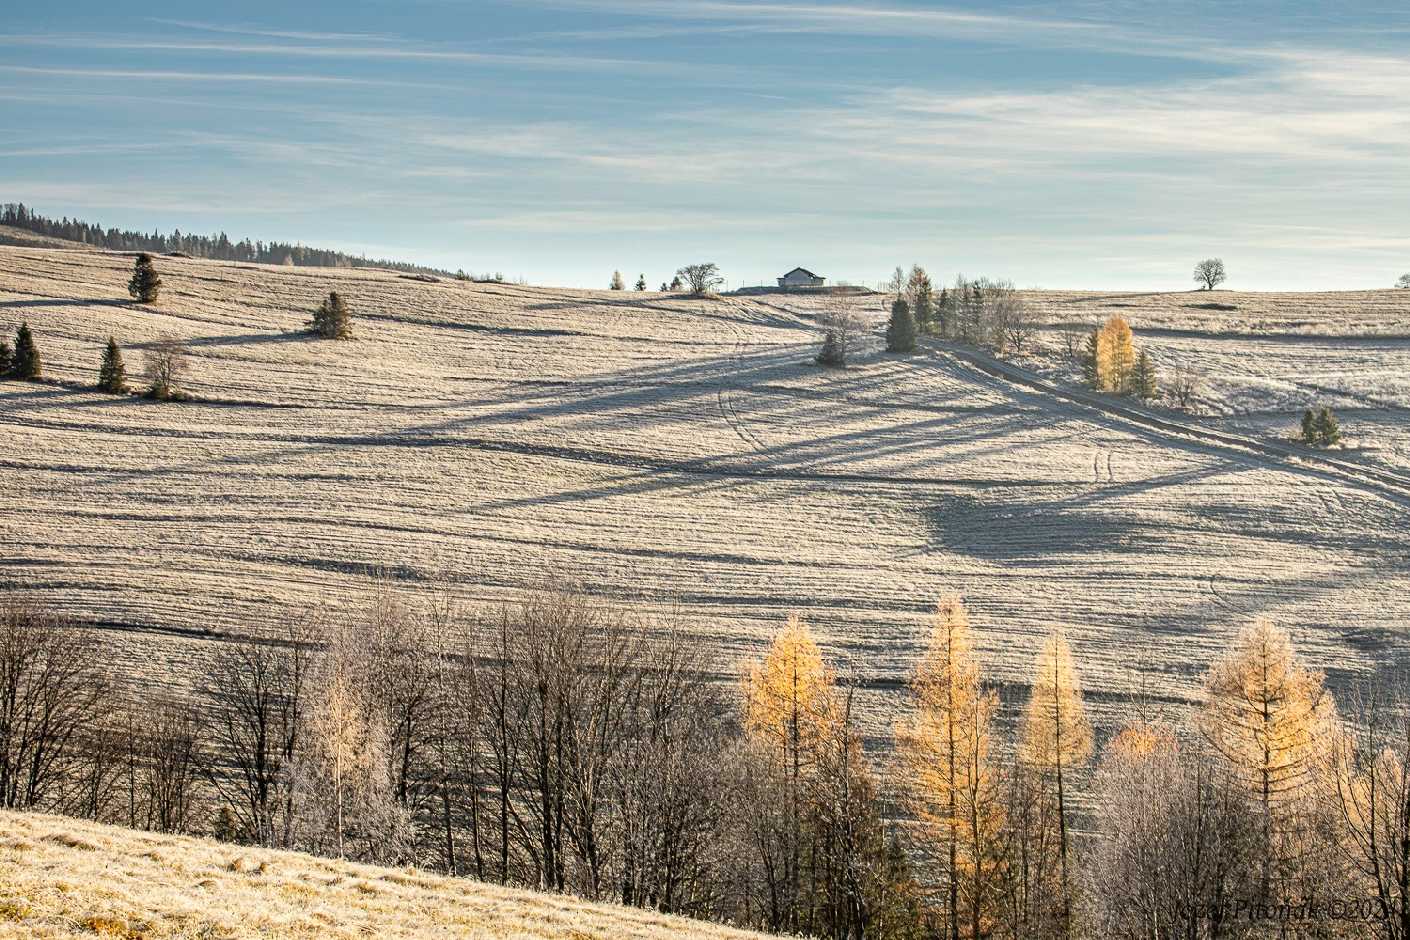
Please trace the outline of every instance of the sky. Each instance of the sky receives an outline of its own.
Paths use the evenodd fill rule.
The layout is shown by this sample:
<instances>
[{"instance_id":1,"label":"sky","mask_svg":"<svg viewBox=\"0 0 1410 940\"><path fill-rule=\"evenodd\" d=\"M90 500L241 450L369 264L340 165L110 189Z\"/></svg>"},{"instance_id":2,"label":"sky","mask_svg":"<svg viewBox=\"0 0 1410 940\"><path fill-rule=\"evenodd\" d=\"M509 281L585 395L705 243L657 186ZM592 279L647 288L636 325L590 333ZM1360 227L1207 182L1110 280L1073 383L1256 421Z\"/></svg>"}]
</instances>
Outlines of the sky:
<instances>
[{"instance_id":1,"label":"sky","mask_svg":"<svg viewBox=\"0 0 1410 940\"><path fill-rule=\"evenodd\" d=\"M188 0L74 0L57 5L17 4L0 19L0 199L108 225L284 240L554 285L605 287L614 269L655 286L687 262L716 261L731 287L767 282L799 264L835 281L877 284L897 265L921 264L943 282L960 275L1006 278L1023 287L1174 291L1191 287L1194 262L1215 255L1227 263L1230 288L1305 290L1387 287L1410 268L1410 6L1401 1L1199 0L952 4L719 0L408 0L205 3Z\"/></svg>"}]
</instances>

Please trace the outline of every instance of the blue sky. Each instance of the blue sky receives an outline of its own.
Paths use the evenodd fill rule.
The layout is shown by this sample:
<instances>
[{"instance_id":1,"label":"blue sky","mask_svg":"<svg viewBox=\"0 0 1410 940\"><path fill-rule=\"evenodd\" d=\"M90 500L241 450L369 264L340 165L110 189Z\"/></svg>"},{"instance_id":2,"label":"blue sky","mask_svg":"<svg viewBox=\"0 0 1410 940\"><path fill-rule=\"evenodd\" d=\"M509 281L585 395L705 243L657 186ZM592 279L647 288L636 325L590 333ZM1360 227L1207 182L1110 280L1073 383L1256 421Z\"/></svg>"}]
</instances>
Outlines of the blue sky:
<instances>
[{"instance_id":1,"label":"blue sky","mask_svg":"<svg viewBox=\"0 0 1410 940\"><path fill-rule=\"evenodd\" d=\"M509 3L425 0L199 3L79 1L7 10L0 36L0 198L108 224L283 239L561 285L604 286L614 268L657 284L684 262L716 260L733 286L764 281L800 264L835 279L876 283L895 265L919 262L947 281L957 273L1009 278L1021 286L1181 290L1198 258L1223 256L1234 288L1281 289L1384 287L1410 268L1410 8L1400 1L1339 3L1096 0L1064 3L739 2L732 0L567 0Z\"/></svg>"}]
</instances>

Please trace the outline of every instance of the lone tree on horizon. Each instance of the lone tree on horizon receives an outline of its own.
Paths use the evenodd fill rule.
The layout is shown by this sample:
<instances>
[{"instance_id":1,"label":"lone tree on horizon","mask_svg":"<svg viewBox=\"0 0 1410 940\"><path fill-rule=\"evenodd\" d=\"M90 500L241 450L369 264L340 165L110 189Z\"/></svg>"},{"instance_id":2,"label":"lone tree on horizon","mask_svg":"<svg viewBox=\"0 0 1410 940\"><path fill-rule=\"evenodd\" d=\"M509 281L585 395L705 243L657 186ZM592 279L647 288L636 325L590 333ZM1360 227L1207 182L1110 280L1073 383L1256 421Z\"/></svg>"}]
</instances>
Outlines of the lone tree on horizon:
<instances>
[{"instance_id":1,"label":"lone tree on horizon","mask_svg":"<svg viewBox=\"0 0 1410 940\"><path fill-rule=\"evenodd\" d=\"M151 254L144 252L138 255L135 262L133 274L129 282L128 289L130 296L140 303L154 303L158 298L162 281L156 272Z\"/></svg>"},{"instance_id":2,"label":"lone tree on horizon","mask_svg":"<svg viewBox=\"0 0 1410 940\"><path fill-rule=\"evenodd\" d=\"M640 274L634 286L635 291L639 292L643 292L647 290L647 283L644 274Z\"/></svg>"},{"instance_id":3,"label":"lone tree on horizon","mask_svg":"<svg viewBox=\"0 0 1410 940\"><path fill-rule=\"evenodd\" d=\"M320 337L328 339L352 339L350 311L340 295L335 291L330 293L315 311L308 325L309 329Z\"/></svg>"},{"instance_id":4,"label":"lone tree on horizon","mask_svg":"<svg viewBox=\"0 0 1410 940\"><path fill-rule=\"evenodd\" d=\"M125 365L119 348L114 337L110 336L100 366L98 382L98 388L102 391L113 394L123 394L127 392Z\"/></svg>"},{"instance_id":5,"label":"lone tree on horizon","mask_svg":"<svg viewBox=\"0 0 1410 940\"><path fill-rule=\"evenodd\" d=\"M22 322L17 331L11 373L15 378L23 380L34 380L42 377L42 364L40 355L31 330L27 322Z\"/></svg>"},{"instance_id":6,"label":"lone tree on horizon","mask_svg":"<svg viewBox=\"0 0 1410 940\"><path fill-rule=\"evenodd\" d=\"M1405 273L1396 281L1396 287L1402 289L1410 289L1410 273Z\"/></svg>"},{"instance_id":7,"label":"lone tree on horizon","mask_svg":"<svg viewBox=\"0 0 1410 940\"><path fill-rule=\"evenodd\" d=\"M1225 266L1222 260L1218 258L1212 258L1201 261L1195 266L1193 278L1196 282L1203 284L1203 290L1212 290L1227 279L1227 274Z\"/></svg>"},{"instance_id":8,"label":"lone tree on horizon","mask_svg":"<svg viewBox=\"0 0 1410 940\"><path fill-rule=\"evenodd\" d=\"M685 266L678 270L676 277L678 282L681 278L689 287L692 294L698 296L708 295L724 284L724 280L719 271L718 266L714 263L698 263Z\"/></svg>"},{"instance_id":9,"label":"lone tree on horizon","mask_svg":"<svg viewBox=\"0 0 1410 940\"><path fill-rule=\"evenodd\" d=\"M623 277L619 270L614 270L610 283L610 289L614 291L621 291L625 289L625 285Z\"/></svg>"}]
</instances>

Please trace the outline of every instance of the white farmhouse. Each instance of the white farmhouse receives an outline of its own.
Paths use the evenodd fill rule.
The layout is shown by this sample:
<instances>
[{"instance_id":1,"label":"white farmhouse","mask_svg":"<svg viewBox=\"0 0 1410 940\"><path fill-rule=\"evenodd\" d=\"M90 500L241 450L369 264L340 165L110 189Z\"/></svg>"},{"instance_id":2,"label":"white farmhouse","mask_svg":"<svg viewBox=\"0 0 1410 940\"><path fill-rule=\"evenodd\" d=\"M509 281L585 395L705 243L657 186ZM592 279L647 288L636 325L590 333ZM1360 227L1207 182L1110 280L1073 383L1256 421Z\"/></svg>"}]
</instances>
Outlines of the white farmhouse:
<instances>
[{"instance_id":1,"label":"white farmhouse","mask_svg":"<svg viewBox=\"0 0 1410 940\"><path fill-rule=\"evenodd\" d=\"M778 286L782 289L787 289L803 287L822 287L826 279L800 267L797 267L777 279Z\"/></svg>"}]
</instances>

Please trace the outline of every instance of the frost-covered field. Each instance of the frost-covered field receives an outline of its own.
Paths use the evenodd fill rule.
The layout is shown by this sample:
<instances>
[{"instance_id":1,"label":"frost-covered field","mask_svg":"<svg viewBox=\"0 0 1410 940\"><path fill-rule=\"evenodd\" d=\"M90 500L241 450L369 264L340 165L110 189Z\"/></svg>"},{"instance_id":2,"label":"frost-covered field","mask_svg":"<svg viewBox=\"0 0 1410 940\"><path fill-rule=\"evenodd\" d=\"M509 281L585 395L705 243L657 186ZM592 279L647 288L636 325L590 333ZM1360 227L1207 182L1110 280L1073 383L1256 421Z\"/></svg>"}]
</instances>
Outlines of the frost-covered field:
<instances>
[{"instance_id":1,"label":"frost-covered field","mask_svg":"<svg viewBox=\"0 0 1410 940\"><path fill-rule=\"evenodd\" d=\"M924 635L926 611L943 591L960 590L972 608L992 675L1018 685L1050 624L1067 625L1101 722L1109 725L1126 694L1143 690L1177 705L1197 695L1198 676L1244 618L1262 611L1292 627L1304 651L1338 681L1408 660L1403 629L1410 606L1410 493L1237 447L1167 432L993 377L943 352L899 360L872 348L844 373L813 367L815 299L720 299L408 280L387 272L274 268L159 258L166 289L155 310L125 303L130 257L0 247L0 329L30 320L52 378L74 385L0 385L1 580L33 587L109 630L114 659L183 689L218 635L262 633L302 604L355 602L379 567L416 582L445 569L468 604L496 602L548 577L662 610L677 602L691 626L720 651L722 677L759 649L790 608L804 611L837 659L867 678L878 734ZM210 402L159 404L86 392L110 332L127 348L130 372L141 366L140 346L166 331L188 338L194 354L190 390ZM1193 302L1253 303L1251 294L1187 294L1134 319L1139 339L1279 380L1337 381L1292 360L1310 348L1272 337L1233 336L1230 348L1202 336L1139 336ZM318 342L297 331L330 287L345 293L356 316L356 342ZM1334 296L1347 332L1410 331L1410 312L1396 294L1360 316L1356 299L1384 293ZM1401 352L1312 339L1390 386ZM1089 322L1120 301L1090 299L1070 307L1073 322ZM1259 316L1285 325L1313 316L1281 301Z\"/></svg>"}]
</instances>

